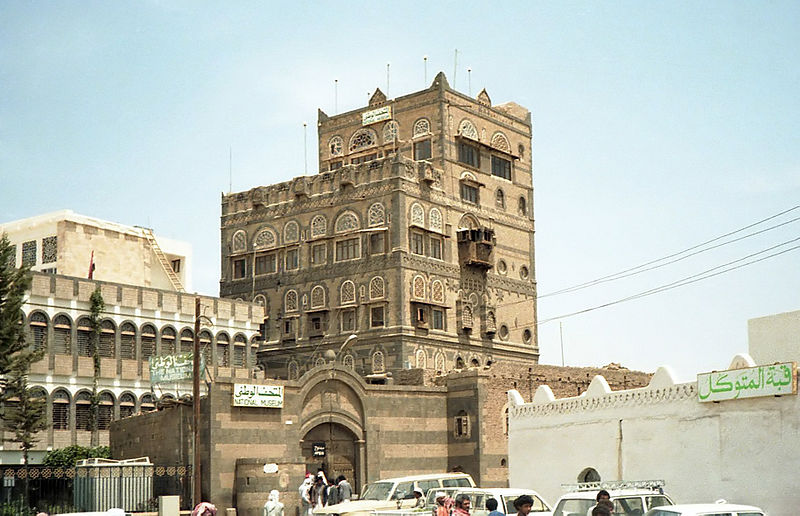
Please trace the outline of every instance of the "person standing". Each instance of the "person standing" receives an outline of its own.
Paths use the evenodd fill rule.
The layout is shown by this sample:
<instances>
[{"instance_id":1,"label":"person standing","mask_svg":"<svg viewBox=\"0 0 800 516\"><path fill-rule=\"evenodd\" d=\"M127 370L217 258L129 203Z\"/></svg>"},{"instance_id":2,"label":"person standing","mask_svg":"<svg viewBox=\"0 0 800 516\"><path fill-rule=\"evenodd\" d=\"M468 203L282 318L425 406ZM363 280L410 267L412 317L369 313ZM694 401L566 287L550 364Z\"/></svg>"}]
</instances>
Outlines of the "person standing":
<instances>
[{"instance_id":1,"label":"person standing","mask_svg":"<svg viewBox=\"0 0 800 516\"><path fill-rule=\"evenodd\" d=\"M339 494L339 490L337 485L331 479L327 488L327 505L334 505L340 503Z\"/></svg>"},{"instance_id":2,"label":"person standing","mask_svg":"<svg viewBox=\"0 0 800 516\"><path fill-rule=\"evenodd\" d=\"M338 480L339 498L341 502L349 502L352 497L352 487L344 475L339 475Z\"/></svg>"},{"instance_id":3,"label":"person standing","mask_svg":"<svg viewBox=\"0 0 800 516\"><path fill-rule=\"evenodd\" d=\"M311 516L312 506L312 496L311 489L313 485L312 475L308 474L298 489L301 502L301 512L300 516Z\"/></svg>"},{"instance_id":4,"label":"person standing","mask_svg":"<svg viewBox=\"0 0 800 516\"><path fill-rule=\"evenodd\" d=\"M533 498L529 495L521 495L514 500L514 506L517 511L517 516L527 516L531 512L533 504Z\"/></svg>"},{"instance_id":5,"label":"person standing","mask_svg":"<svg viewBox=\"0 0 800 516\"><path fill-rule=\"evenodd\" d=\"M271 490L269 495L268 500L265 504L263 511L262 516L284 516L284 504L279 501L279 491L275 490Z\"/></svg>"},{"instance_id":6,"label":"person standing","mask_svg":"<svg viewBox=\"0 0 800 516\"><path fill-rule=\"evenodd\" d=\"M587 511L587 516L591 516L593 513L593 511L597 506L602 504L607 506L611 504L611 509L613 513L613 503L610 499L610 494L606 489L601 489L596 496L596 505L590 507Z\"/></svg>"},{"instance_id":7,"label":"person standing","mask_svg":"<svg viewBox=\"0 0 800 516\"><path fill-rule=\"evenodd\" d=\"M450 512L449 508L447 504L448 498L445 492L438 491L435 496L436 506L433 512L433 516L450 516Z\"/></svg>"},{"instance_id":8,"label":"person standing","mask_svg":"<svg viewBox=\"0 0 800 516\"><path fill-rule=\"evenodd\" d=\"M488 498L485 503L486 509L490 510L488 516L505 516L505 514L497 510L498 506L498 501L493 498Z\"/></svg>"},{"instance_id":9,"label":"person standing","mask_svg":"<svg viewBox=\"0 0 800 516\"><path fill-rule=\"evenodd\" d=\"M453 512L453 516L469 516L469 512L471 507L471 501L468 495L462 493L458 495L455 500L455 509Z\"/></svg>"}]
</instances>

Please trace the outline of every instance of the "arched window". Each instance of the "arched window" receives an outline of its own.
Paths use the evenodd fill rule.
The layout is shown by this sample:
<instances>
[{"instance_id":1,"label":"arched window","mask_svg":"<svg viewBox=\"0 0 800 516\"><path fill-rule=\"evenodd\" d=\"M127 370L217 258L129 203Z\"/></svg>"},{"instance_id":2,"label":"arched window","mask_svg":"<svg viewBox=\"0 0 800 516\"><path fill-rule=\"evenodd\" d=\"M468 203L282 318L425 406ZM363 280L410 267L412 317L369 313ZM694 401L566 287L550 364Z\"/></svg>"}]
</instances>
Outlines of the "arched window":
<instances>
[{"instance_id":1,"label":"arched window","mask_svg":"<svg viewBox=\"0 0 800 516\"><path fill-rule=\"evenodd\" d=\"M413 278L412 283L412 289L413 297L416 299L424 300L425 296L425 280L422 276L418 275Z\"/></svg>"},{"instance_id":2,"label":"arched window","mask_svg":"<svg viewBox=\"0 0 800 516\"><path fill-rule=\"evenodd\" d=\"M510 152L510 145L505 135L501 132L496 132L492 137L491 146L499 150L506 152Z\"/></svg>"},{"instance_id":3,"label":"arched window","mask_svg":"<svg viewBox=\"0 0 800 516\"><path fill-rule=\"evenodd\" d=\"M43 312L37 311L30 315L30 326L33 342L33 346L36 351L46 349L47 345L47 332L48 318Z\"/></svg>"},{"instance_id":4,"label":"arched window","mask_svg":"<svg viewBox=\"0 0 800 516\"><path fill-rule=\"evenodd\" d=\"M471 329L473 326L473 317L472 308L468 305L464 304L462 308L462 328L467 329Z\"/></svg>"},{"instance_id":5,"label":"arched window","mask_svg":"<svg viewBox=\"0 0 800 516\"><path fill-rule=\"evenodd\" d=\"M229 336L225 333L219 333L217 336L217 343L216 347L217 355L217 362L218 366L225 367L230 366L230 341Z\"/></svg>"},{"instance_id":6,"label":"arched window","mask_svg":"<svg viewBox=\"0 0 800 516\"><path fill-rule=\"evenodd\" d=\"M458 130L458 134L460 135L477 141L479 138L477 130L473 123L469 119L465 119L460 122Z\"/></svg>"},{"instance_id":7,"label":"arched window","mask_svg":"<svg viewBox=\"0 0 800 516\"><path fill-rule=\"evenodd\" d=\"M98 354L100 357L111 358L115 357L115 340L116 328L114 322L108 319L101 321L100 328Z\"/></svg>"},{"instance_id":8,"label":"arched window","mask_svg":"<svg viewBox=\"0 0 800 516\"><path fill-rule=\"evenodd\" d=\"M442 373L446 372L446 361L445 356L442 352L438 352L435 357L434 364L436 371Z\"/></svg>"},{"instance_id":9,"label":"arched window","mask_svg":"<svg viewBox=\"0 0 800 516\"><path fill-rule=\"evenodd\" d=\"M425 216L423 207L419 203L415 203L411 205L410 214L410 223L421 227L425 227Z\"/></svg>"},{"instance_id":10,"label":"arched window","mask_svg":"<svg viewBox=\"0 0 800 516\"><path fill-rule=\"evenodd\" d=\"M444 232L443 231L443 220L441 211L437 208L432 208L429 213L429 226L430 230L440 233Z\"/></svg>"},{"instance_id":11,"label":"arched window","mask_svg":"<svg viewBox=\"0 0 800 516\"><path fill-rule=\"evenodd\" d=\"M124 322L120 328L120 354L122 359L136 359L136 328L131 322Z\"/></svg>"},{"instance_id":12,"label":"arched window","mask_svg":"<svg viewBox=\"0 0 800 516\"><path fill-rule=\"evenodd\" d=\"M344 356L343 361L343 366L351 370L354 370L355 366L354 358L352 354L348 354Z\"/></svg>"},{"instance_id":13,"label":"arched window","mask_svg":"<svg viewBox=\"0 0 800 516\"><path fill-rule=\"evenodd\" d=\"M503 434L508 436L509 430L509 407L507 403L503 407L501 412L502 416Z\"/></svg>"},{"instance_id":14,"label":"arched window","mask_svg":"<svg viewBox=\"0 0 800 516\"><path fill-rule=\"evenodd\" d=\"M255 304L266 308L266 298L264 295L260 294L254 297L253 302Z\"/></svg>"},{"instance_id":15,"label":"arched window","mask_svg":"<svg viewBox=\"0 0 800 516\"><path fill-rule=\"evenodd\" d=\"M421 369L425 369L427 366L427 355L423 349L418 349L416 352L416 368Z\"/></svg>"},{"instance_id":16,"label":"arched window","mask_svg":"<svg viewBox=\"0 0 800 516\"><path fill-rule=\"evenodd\" d=\"M325 359L323 357L319 357L315 360L315 364L314 367L321 367L326 365Z\"/></svg>"},{"instance_id":17,"label":"arched window","mask_svg":"<svg viewBox=\"0 0 800 516\"><path fill-rule=\"evenodd\" d=\"M293 360L289 363L288 368L288 379L291 380L297 380L299 376L299 367L297 362Z\"/></svg>"},{"instance_id":18,"label":"arched window","mask_svg":"<svg viewBox=\"0 0 800 516\"><path fill-rule=\"evenodd\" d=\"M416 121L413 126L413 135L414 137L427 135L430 134L430 122L426 119L423 118Z\"/></svg>"},{"instance_id":19,"label":"arched window","mask_svg":"<svg viewBox=\"0 0 800 516\"><path fill-rule=\"evenodd\" d=\"M530 344L532 339L532 333L530 329L524 329L523 332L522 336L523 338L523 342L526 344Z\"/></svg>"},{"instance_id":20,"label":"arched window","mask_svg":"<svg viewBox=\"0 0 800 516\"><path fill-rule=\"evenodd\" d=\"M445 300L444 289L443 283L439 280L432 281L431 292L433 302L443 304Z\"/></svg>"},{"instance_id":21,"label":"arched window","mask_svg":"<svg viewBox=\"0 0 800 516\"><path fill-rule=\"evenodd\" d=\"M296 290L288 290L285 296L285 312L293 312L298 310L298 296Z\"/></svg>"},{"instance_id":22,"label":"arched window","mask_svg":"<svg viewBox=\"0 0 800 516\"><path fill-rule=\"evenodd\" d=\"M52 395L53 406L52 410L53 430L69 430L70 410L70 394L64 389L57 389Z\"/></svg>"},{"instance_id":23,"label":"arched window","mask_svg":"<svg viewBox=\"0 0 800 516\"><path fill-rule=\"evenodd\" d=\"M397 141L398 137L399 129L398 123L395 121L389 121L384 125L383 133L384 143L389 143Z\"/></svg>"},{"instance_id":24,"label":"arched window","mask_svg":"<svg viewBox=\"0 0 800 516\"><path fill-rule=\"evenodd\" d=\"M77 323L77 330L78 352L78 356L91 357L92 355L92 351L91 334L92 330L91 326L91 322L88 317L81 317Z\"/></svg>"},{"instance_id":25,"label":"arched window","mask_svg":"<svg viewBox=\"0 0 800 516\"><path fill-rule=\"evenodd\" d=\"M209 367L213 365L212 361L210 360L211 356L212 348L212 340L213 338L211 332L207 330L203 330L198 334L199 347L201 355L205 363Z\"/></svg>"},{"instance_id":26,"label":"arched window","mask_svg":"<svg viewBox=\"0 0 800 516\"><path fill-rule=\"evenodd\" d=\"M385 368L385 364L384 355L382 351L375 351L372 356L372 369L373 373L379 373L384 372Z\"/></svg>"},{"instance_id":27,"label":"arched window","mask_svg":"<svg viewBox=\"0 0 800 516\"><path fill-rule=\"evenodd\" d=\"M371 300L382 299L385 297L385 287L384 278L376 276L370 280L369 289L369 295Z\"/></svg>"},{"instance_id":28,"label":"arched window","mask_svg":"<svg viewBox=\"0 0 800 516\"><path fill-rule=\"evenodd\" d=\"M375 146L377 143L376 133L370 129L363 129L363 128L356 131L352 136L348 147L350 152L358 151L364 149Z\"/></svg>"},{"instance_id":29,"label":"arched window","mask_svg":"<svg viewBox=\"0 0 800 516\"><path fill-rule=\"evenodd\" d=\"M312 219L311 224L311 237L314 238L327 235L327 222L326 218L322 215L317 215Z\"/></svg>"},{"instance_id":30,"label":"arched window","mask_svg":"<svg viewBox=\"0 0 800 516\"><path fill-rule=\"evenodd\" d=\"M59 354L71 355L72 351L71 340L72 342L71 331L71 320L65 315L57 315L54 320L54 341L53 352Z\"/></svg>"},{"instance_id":31,"label":"arched window","mask_svg":"<svg viewBox=\"0 0 800 516\"><path fill-rule=\"evenodd\" d=\"M325 289L320 285L316 285L318 286L313 287L311 293L311 309L325 307Z\"/></svg>"},{"instance_id":32,"label":"arched window","mask_svg":"<svg viewBox=\"0 0 800 516\"><path fill-rule=\"evenodd\" d=\"M518 210L519 214L523 216L527 216L527 205L525 197L520 196L518 202Z\"/></svg>"},{"instance_id":33,"label":"arched window","mask_svg":"<svg viewBox=\"0 0 800 516\"><path fill-rule=\"evenodd\" d=\"M591 468L586 468L580 472L577 478L579 483L597 482L601 482L601 477L595 469L590 467Z\"/></svg>"},{"instance_id":34,"label":"arched window","mask_svg":"<svg viewBox=\"0 0 800 516\"><path fill-rule=\"evenodd\" d=\"M91 430L90 426L91 394L87 391L80 391L75 397L75 404L76 426L76 430Z\"/></svg>"},{"instance_id":35,"label":"arched window","mask_svg":"<svg viewBox=\"0 0 800 516\"><path fill-rule=\"evenodd\" d=\"M346 211L339 216L336 221L335 225L335 229L336 233L339 233L356 230L360 228L359 220L356 214L351 211Z\"/></svg>"},{"instance_id":36,"label":"arched window","mask_svg":"<svg viewBox=\"0 0 800 516\"><path fill-rule=\"evenodd\" d=\"M119 397L120 411L120 419L131 416L135 413L135 397L130 393L124 393Z\"/></svg>"},{"instance_id":37,"label":"arched window","mask_svg":"<svg viewBox=\"0 0 800 516\"><path fill-rule=\"evenodd\" d=\"M505 203L505 196L503 190L498 188L495 195L495 203L497 208L499 209L503 209L504 210L506 206Z\"/></svg>"},{"instance_id":38,"label":"arched window","mask_svg":"<svg viewBox=\"0 0 800 516\"><path fill-rule=\"evenodd\" d=\"M140 412L147 412L155 410L155 405L153 395L148 393L141 396L140 401Z\"/></svg>"},{"instance_id":39,"label":"arched window","mask_svg":"<svg viewBox=\"0 0 800 516\"><path fill-rule=\"evenodd\" d=\"M368 214L368 224L370 227L375 226L379 226L385 224L385 209L383 204L379 202L373 204L369 207Z\"/></svg>"},{"instance_id":40,"label":"arched window","mask_svg":"<svg viewBox=\"0 0 800 516\"><path fill-rule=\"evenodd\" d=\"M356 299L355 286L353 282L349 280L345 280L340 287L340 304L344 305L345 304L355 303Z\"/></svg>"},{"instance_id":41,"label":"arched window","mask_svg":"<svg viewBox=\"0 0 800 516\"><path fill-rule=\"evenodd\" d=\"M299 227L297 221L290 221L285 224L284 229L284 243L293 243L299 241Z\"/></svg>"},{"instance_id":42,"label":"arched window","mask_svg":"<svg viewBox=\"0 0 800 516\"><path fill-rule=\"evenodd\" d=\"M194 334L192 330L188 329L184 329L181 333L180 340L180 349L182 353L192 352L194 347Z\"/></svg>"},{"instance_id":43,"label":"arched window","mask_svg":"<svg viewBox=\"0 0 800 516\"><path fill-rule=\"evenodd\" d=\"M276 244L276 237L275 232L268 228L260 230L256 236L254 242L256 249L264 249L274 247Z\"/></svg>"},{"instance_id":44,"label":"arched window","mask_svg":"<svg viewBox=\"0 0 800 516\"><path fill-rule=\"evenodd\" d=\"M343 139L339 136L333 136L329 141L329 152L331 157L340 156L343 154Z\"/></svg>"},{"instance_id":45,"label":"arched window","mask_svg":"<svg viewBox=\"0 0 800 516\"><path fill-rule=\"evenodd\" d=\"M470 361L470 367L475 368L481 367L480 366L480 361L477 357L473 357Z\"/></svg>"},{"instance_id":46,"label":"arched window","mask_svg":"<svg viewBox=\"0 0 800 516\"><path fill-rule=\"evenodd\" d=\"M486 333L492 334L496 332L496 319L495 315L493 311L488 311L486 319Z\"/></svg>"},{"instance_id":47,"label":"arched window","mask_svg":"<svg viewBox=\"0 0 800 516\"><path fill-rule=\"evenodd\" d=\"M239 230L234 233L232 240L231 246L232 252L241 252L247 250L247 238L246 234L244 230Z\"/></svg>"},{"instance_id":48,"label":"arched window","mask_svg":"<svg viewBox=\"0 0 800 516\"><path fill-rule=\"evenodd\" d=\"M142 360L147 360L154 352L156 344L156 329L153 325L147 324L141 328L141 354ZM164 327L161 331L161 355L167 355L176 354L178 350L176 346L176 330L170 327Z\"/></svg>"},{"instance_id":49,"label":"arched window","mask_svg":"<svg viewBox=\"0 0 800 516\"><path fill-rule=\"evenodd\" d=\"M464 367L464 361L462 357L458 356L456 359L455 368L458 369L463 369Z\"/></svg>"},{"instance_id":50,"label":"arched window","mask_svg":"<svg viewBox=\"0 0 800 516\"><path fill-rule=\"evenodd\" d=\"M234 367L243 367L246 365L246 361L247 341L245 336L241 334L237 334L234 338L233 357L233 363L232 361Z\"/></svg>"}]
</instances>

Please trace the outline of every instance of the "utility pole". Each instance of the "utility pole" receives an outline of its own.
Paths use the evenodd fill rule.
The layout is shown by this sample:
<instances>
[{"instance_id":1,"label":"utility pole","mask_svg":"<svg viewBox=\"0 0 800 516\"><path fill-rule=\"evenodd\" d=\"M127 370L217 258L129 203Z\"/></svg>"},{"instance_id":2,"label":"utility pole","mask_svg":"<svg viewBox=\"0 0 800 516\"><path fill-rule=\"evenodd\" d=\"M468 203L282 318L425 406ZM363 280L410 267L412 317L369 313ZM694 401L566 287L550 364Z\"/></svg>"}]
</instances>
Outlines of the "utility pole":
<instances>
[{"instance_id":1,"label":"utility pole","mask_svg":"<svg viewBox=\"0 0 800 516\"><path fill-rule=\"evenodd\" d=\"M563 324L560 320L559 323L560 337L561 351L562 367L565 366L564 354L563 335Z\"/></svg>"},{"instance_id":2,"label":"utility pole","mask_svg":"<svg viewBox=\"0 0 800 516\"><path fill-rule=\"evenodd\" d=\"M200 296L195 297L195 317L194 332L193 355L193 459L192 470L193 480L192 489L193 507L201 502L200 450L199 446L200 400L200 347L199 343L200 321Z\"/></svg>"}]
</instances>

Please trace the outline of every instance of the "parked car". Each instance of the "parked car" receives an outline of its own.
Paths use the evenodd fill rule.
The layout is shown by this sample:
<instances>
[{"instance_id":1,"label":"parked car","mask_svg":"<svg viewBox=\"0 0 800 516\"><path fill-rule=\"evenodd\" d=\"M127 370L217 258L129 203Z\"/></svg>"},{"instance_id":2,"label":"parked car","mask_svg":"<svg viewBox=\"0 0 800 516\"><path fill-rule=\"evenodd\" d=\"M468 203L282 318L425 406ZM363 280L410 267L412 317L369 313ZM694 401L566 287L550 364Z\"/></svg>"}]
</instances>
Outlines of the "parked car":
<instances>
[{"instance_id":1,"label":"parked car","mask_svg":"<svg viewBox=\"0 0 800 516\"><path fill-rule=\"evenodd\" d=\"M675 505L669 496L655 489L647 488L634 488L632 489L607 489L614 504L614 515L643 516L646 511L655 507ZM586 516L588 511L596 504L596 496L601 488L590 490L581 490L568 493L560 497L556 503L553 512L553 516Z\"/></svg>"},{"instance_id":2,"label":"parked car","mask_svg":"<svg viewBox=\"0 0 800 516\"><path fill-rule=\"evenodd\" d=\"M764 510L753 506L722 503L714 503L712 504L685 504L662 507L655 507L648 511L644 516L765 516Z\"/></svg>"},{"instance_id":3,"label":"parked car","mask_svg":"<svg viewBox=\"0 0 800 516\"><path fill-rule=\"evenodd\" d=\"M453 496L457 496L462 493L470 496L471 507L470 516L487 516L490 511L486 507L486 501L493 497L498 503L498 511L503 512L509 515L514 515L518 512L514 505L514 501L520 496L526 494L532 497L533 501L532 509L530 514L536 514L540 515L545 514L550 515L551 511L550 507L536 491L528 489L502 488L464 488L455 490Z\"/></svg>"},{"instance_id":4,"label":"parked car","mask_svg":"<svg viewBox=\"0 0 800 516\"><path fill-rule=\"evenodd\" d=\"M414 488L420 488L425 494L444 488L475 487L475 483L470 475L465 473L441 473L392 478L376 481L365 486L358 500L326 506L314 509L314 514L327 515L368 516L371 511L411 508L415 503L413 492Z\"/></svg>"}]
</instances>

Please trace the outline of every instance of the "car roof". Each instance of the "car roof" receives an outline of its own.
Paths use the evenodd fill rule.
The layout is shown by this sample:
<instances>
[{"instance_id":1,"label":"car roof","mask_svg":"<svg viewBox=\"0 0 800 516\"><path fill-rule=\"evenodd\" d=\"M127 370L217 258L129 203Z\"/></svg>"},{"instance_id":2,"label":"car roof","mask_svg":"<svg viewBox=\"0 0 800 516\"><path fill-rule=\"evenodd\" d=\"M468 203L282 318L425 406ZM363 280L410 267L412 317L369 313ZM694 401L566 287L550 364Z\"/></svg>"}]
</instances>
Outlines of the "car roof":
<instances>
[{"instance_id":1,"label":"car roof","mask_svg":"<svg viewBox=\"0 0 800 516\"><path fill-rule=\"evenodd\" d=\"M415 481L439 479L464 478L472 478L468 473L440 473L438 474L429 474L413 475L401 477L397 477L384 479L380 479L370 483L387 482L398 482Z\"/></svg>"},{"instance_id":2,"label":"car roof","mask_svg":"<svg viewBox=\"0 0 800 516\"><path fill-rule=\"evenodd\" d=\"M707 503L703 504L684 504L652 508L657 509L679 512L685 512L689 511L696 512L709 512L732 511L756 511L763 512L763 510L754 506L736 504L722 503Z\"/></svg>"},{"instance_id":3,"label":"car roof","mask_svg":"<svg viewBox=\"0 0 800 516\"><path fill-rule=\"evenodd\" d=\"M607 490L612 500L617 497L636 496L669 496L658 491L646 489L620 489L618 490ZM563 499L588 499L595 500L597 495L600 490L591 490L587 491L577 491L564 494L559 499L559 501Z\"/></svg>"},{"instance_id":4,"label":"car roof","mask_svg":"<svg viewBox=\"0 0 800 516\"><path fill-rule=\"evenodd\" d=\"M497 488L465 487L462 487L455 489L459 492L471 493L472 492L485 492L490 494L507 496L511 496L525 494L535 494L540 496L537 492L531 489L519 488Z\"/></svg>"}]
</instances>

